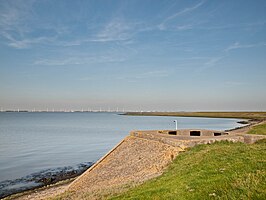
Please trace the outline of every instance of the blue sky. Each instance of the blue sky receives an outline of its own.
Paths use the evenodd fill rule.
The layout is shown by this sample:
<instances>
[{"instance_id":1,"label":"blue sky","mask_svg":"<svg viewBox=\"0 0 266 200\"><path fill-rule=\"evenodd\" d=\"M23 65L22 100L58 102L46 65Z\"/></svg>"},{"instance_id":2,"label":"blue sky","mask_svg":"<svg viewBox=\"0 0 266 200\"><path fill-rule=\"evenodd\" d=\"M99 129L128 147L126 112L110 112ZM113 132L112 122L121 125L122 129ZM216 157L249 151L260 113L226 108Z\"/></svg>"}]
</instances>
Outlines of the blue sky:
<instances>
[{"instance_id":1,"label":"blue sky","mask_svg":"<svg viewBox=\"0 0 266 200\"><path fill-rule=\"evenodd\" d=\"M187 0L140 0L103 1L41 0L0 0L0 105L2 109L54 109L107 109L146 110L172 111L209 110L266 110L266 0L260 0L195 0L191 1Z\"/></svg>"}]
</instances>

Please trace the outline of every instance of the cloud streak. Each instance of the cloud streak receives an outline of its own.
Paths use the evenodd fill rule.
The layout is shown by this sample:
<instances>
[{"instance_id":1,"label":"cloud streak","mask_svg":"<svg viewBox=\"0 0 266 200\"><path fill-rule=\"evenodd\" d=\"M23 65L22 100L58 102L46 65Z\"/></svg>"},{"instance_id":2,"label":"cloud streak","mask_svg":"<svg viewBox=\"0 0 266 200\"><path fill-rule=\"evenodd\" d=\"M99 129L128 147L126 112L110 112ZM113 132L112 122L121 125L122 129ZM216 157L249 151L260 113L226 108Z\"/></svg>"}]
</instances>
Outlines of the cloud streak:
<instances>
[{"instance_id":1,"label":"cloud streak","mask_svg":"<svg viewBox=\"0 0 266 200\"><path fill-rule=\"evenodd\" d=\"M202 6L205 2L206 1L202 1L198 3L191 7L189 7L185 8L180 11L179 11L174 14L169 16L163 20L163 22L158 25L158 28L161 30L165 30L166 26L165 28L165 24L179 16L180 16L193 11L197 9Z\"/></svg>"},{"instance_id":2,"label":"cloud streak","mask_svg":"<svg viewBox=\"0 0 266 200\"><path fill-rule=\"evenodd\" d=\"M170 74L166 71L162 70L157 70L159 71L151 71L144 73L138 75L133 78L140 79L156 78L163 77L168 77L169 75Z\"/></svg>"},{"instance_id":3,"label":"cloud streak","mask_svg":"<svg viewBox=\"0 0 266 200\"><path fill-rule=\"evenodd\" d=\"M135 74L128 76L121 76L116 78L119 80L127 80L129 82L137 82L143 80L147 80L155 78L165 78L169 76L170 75L168 71L162 70L156 70L152 71L149 71L137 74L133 75Z\"/></svg>"},{"instance_id":4,"label":"cloud streak","mask_svg":"<svg viewBox=\"0 0 266 200\"><path fill-rule=\"evenodd\" d=\"M210 58L206 61L201 64L200 63L198 68L196 68L195 72L198 73L202 72L206 70L214 67L223 59L224 59L225 56L219 56L215 57L212 57Z\"/></svg>"},{"instance_id":5,"label":"cloud streak","mask_svg":"<svg viewBox=\"0 0 266 200\"><path fill-rule=\"evenodd\" d=\"M29 33L31 31L29 26L24 22L30 20L30 17L31 9L34 3L34 1L33 0L26 3L23 1L5 1L0 2L0 35L1 37L6 39L8 45L12 47L20 49L22 48L26 48L31 44L40 42L45 39L44 37L40 37L32 39L30 38L25 38L25 35Z\"/></svg>"},{"instance_id":6,"label":"cloud streak","mask_svg":"<svg viewBox=\"0 0 266 200\"><path fill-rule=\"evenodd\" d=\"M16 39L10 34L6 32L2 32L1 34L7 39L8 39L8 41L7 45L14 48L19 49L25 49L30 47L34 44L47 44L53 42L55 38L42 36L43 37L29 38L25 38L20 40Z\"/></svg>"},{"instance_id":7,"label":"cloud streak","mask_svg":"<svg viewBox=\"0 0 266 200\"><path fill-rule=\"evenodd\" d=\"M130 41L134 36L140 32L147 31L147 27L138 22L128 22L122 18L113 17L108 23L95 26L93 26L93 30L89 29L84 30L81 35L75 36L75 28L67 25L68 24L62 25L58 24L44 21L40 21L37 14L31 12L34 1L30 4L24 7L24 2L18 1L15 5L6 3L4 5L5 9L0 10L0 37L4 38L7 45L17 49L24 49L32 47L39 44L43 45L49 43L50 46L57 46L66 47L79 46L88 43L123 42ZM92 26L89 23L83 26Z\"/></svg>"},{"instance_id":8,"label":"cloud streak","mask_svg":"<svg viewBox=\"0 0 266 200\"><path fill-rule=\"evenodd\" d=\"M52 66L56 66L75 65L94 64L99 63L112 63L123 62L127 59L126 58L122 56L108 55L97 55L93 56L89 55L76 55L78 56L73 56L66 58L61 57L63 58L47 59L41 59L37 60L32 63L34 65Z\"/></svg>"},{"instance_id":9,"label":"cloud streak","mask_svg":"<svg viewBox=\"0 0 266 200\"><path fill-rule=\"evenodd\" d=\"M247 48L252 48L266 46L266 43L262 43L250 44L241 44L237 42L235 42L235 43L231 45L224 50L226 52L233 50Z\"/></svg>"},{"instance_id":10,"label":"cloud streak","mask_svg":"<svg viewBox=\"0 0 266 200\"><path fill-rule=\"evenodd\" d=\"M134 26L134 24L128 24L121 20L117 19L114 19L105 25L105 26L96 36L95 38L91 39L91 41L100 42L119 41L128 40L131 36L130 32Z\"/></svg>"}]
</instances>

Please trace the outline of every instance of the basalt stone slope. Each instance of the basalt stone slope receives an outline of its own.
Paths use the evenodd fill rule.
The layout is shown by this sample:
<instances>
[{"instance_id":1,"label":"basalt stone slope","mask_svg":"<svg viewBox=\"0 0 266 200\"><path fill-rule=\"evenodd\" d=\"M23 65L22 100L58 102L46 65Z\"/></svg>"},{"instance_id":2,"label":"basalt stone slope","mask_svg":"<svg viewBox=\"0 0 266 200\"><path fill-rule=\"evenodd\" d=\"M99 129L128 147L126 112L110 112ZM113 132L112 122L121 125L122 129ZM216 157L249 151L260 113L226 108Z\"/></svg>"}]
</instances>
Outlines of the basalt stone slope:
<instances>
[{"instance_id":1,"label":"basalt stone slope","mask_svg":"<svg viewBox=\"0 0 266 200\"><path fill-rule=\"evenodd\" d=\"M105 157L97 163L70 185L68 192L72 194L67 197L73 199L83 199L85 196L90 195L97 194L97 191L105 191L112 190L126 184L136 184L157 176L161 174L165 168L183 149L159 142L131 136L126 138Z\"/></svg>"}]
</instances>

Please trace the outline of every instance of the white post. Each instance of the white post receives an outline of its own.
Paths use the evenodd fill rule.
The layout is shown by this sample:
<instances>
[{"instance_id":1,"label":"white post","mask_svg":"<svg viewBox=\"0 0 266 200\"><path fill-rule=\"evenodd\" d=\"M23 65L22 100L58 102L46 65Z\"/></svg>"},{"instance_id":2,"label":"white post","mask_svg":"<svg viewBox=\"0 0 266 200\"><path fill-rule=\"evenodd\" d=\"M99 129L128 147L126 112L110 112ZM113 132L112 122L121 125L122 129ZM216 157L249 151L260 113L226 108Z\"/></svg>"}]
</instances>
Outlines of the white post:
<instances>
[{"instance_id":1,"label":"white post","mask_svg":"<svg viewBox=\"0 0 266 200\"><path fill-rule=\"evenodd\" d=\"M177 120L174 120L174 121L176 125L176 131L178 129L177 126Z\"/></svg>"}]
</instances>

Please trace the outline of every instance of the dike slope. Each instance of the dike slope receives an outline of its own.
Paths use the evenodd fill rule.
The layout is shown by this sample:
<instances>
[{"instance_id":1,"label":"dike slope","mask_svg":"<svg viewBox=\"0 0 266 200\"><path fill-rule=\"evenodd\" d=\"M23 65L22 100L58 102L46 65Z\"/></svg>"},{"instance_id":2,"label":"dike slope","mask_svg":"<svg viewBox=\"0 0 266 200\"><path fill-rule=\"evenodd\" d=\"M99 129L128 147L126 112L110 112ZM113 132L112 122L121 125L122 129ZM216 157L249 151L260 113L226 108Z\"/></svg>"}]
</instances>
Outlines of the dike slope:
<instances>
[{"instance_id":1,"label":"dike slope","mask_svg":"<svg viewBox=\"0 0 266 200\"><path fill-rule=\"evenodd\" d=\"M167 165L177 156L180 151L184 151L180 147L176 147L156 141L149 140L132 136L128 136L111 151L92 167L72 183L67 190L63 198L70 199L98 199L103 198L105 192L107 194L110 192L120 191L127 185L137 184L161 174Z\"/></svg>"}]
</instances>

